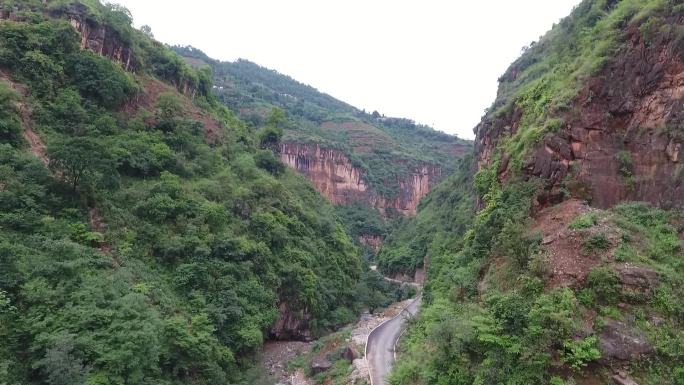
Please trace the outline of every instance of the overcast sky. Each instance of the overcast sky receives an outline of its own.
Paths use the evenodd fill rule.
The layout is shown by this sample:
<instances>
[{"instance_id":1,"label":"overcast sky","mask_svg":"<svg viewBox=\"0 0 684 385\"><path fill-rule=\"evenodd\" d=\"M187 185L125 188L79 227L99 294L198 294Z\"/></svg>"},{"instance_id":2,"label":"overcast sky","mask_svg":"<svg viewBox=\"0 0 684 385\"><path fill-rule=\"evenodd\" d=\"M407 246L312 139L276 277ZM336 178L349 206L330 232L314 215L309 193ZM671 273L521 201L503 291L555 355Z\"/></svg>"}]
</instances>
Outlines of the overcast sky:
<instances>
[{"instance_id":1,"label":"overcast sky","mask_svg":"<svg viewBox=\"0 0 684 385\"><path fill-rule=\"evenodd\" d=\"M388 116L406 117L465 138L473 138L472 130L496 95L497 79L520 53L522 47L537 39L561 18L567 15L580 0L479 0L475 1L417 0L232 0L226 1L114 0L132 10L135 26L149 25L157 39L165 43L195 46L214 58L226 61L244 58L288 75L359 108L378 111Z\"/></svg>"}]
</instances>

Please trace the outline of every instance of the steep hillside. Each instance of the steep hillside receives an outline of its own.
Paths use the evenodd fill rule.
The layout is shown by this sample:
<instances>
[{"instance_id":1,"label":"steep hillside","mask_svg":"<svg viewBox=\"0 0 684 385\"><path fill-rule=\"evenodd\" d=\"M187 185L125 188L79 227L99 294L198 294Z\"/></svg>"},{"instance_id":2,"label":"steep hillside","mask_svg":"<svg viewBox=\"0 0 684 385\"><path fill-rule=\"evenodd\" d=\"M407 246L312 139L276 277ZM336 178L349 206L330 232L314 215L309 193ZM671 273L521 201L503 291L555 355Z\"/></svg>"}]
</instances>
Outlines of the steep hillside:
<instances>
[{"instance_id":1,"label":"steep hillside","mask_svg":"<svg viewBox=\"0 0 684 385\"><path fill-rule=\"evenodd\" d=\"M257 127L263 125L273 106L285 111L289 119L280 153L283 162L308 177L317 189L333 203L347 205L358 203L379 210L383 215L391 216L395 213L413 215L420 200L435 184L451 172L454 160L465 154L470 143L404 119L383 117L376 112L366 113L279 73L242 59L235 62L220 62L210 59L200 51L191 47L174 47L193 65L210 65L214 71L217 97L242 117Z\"/></svg>"},{"instance_id":2,"label":"steep hillside","mask_svg":"<svg viewBox=\"0 0 684 385\"><path fill-rule=\"evenodd\" d=\"M391 384L684 384L684 270L682 249L684 229L681 158L679 154L684 127L682 75L684 71L684 3L667 0L585 0L538 42L532 45L501 77L498 97L476 130L473 186L477 213L471 218L469 187L455 181L469 177L455 175L429 194L415 219L395 233L380 252L380 265L386 272L412 271L424 255L430 260L422 314L409 331Z\"/></svg>"},{"instance_id":3,"label":"steep hillside","mask_svg":"<svg viewBox=\"0 0 684 385\"><path fill-rule=\"evenodd\" d=\"M246 376L252 356L266 338L309 338L352 320L369 301L378 307L391 299L367 284L383 280L362 266L360 255L332 208L303 177L285 168L276 157L280 138L260 135L276 129L268 125L257 134L213 97L210 72L192 69L170 49L131 27L131 17L126 9L93 1L0 1L0 243L0 384L201 384L254 383Z\"/></svg>"}]
</instances>

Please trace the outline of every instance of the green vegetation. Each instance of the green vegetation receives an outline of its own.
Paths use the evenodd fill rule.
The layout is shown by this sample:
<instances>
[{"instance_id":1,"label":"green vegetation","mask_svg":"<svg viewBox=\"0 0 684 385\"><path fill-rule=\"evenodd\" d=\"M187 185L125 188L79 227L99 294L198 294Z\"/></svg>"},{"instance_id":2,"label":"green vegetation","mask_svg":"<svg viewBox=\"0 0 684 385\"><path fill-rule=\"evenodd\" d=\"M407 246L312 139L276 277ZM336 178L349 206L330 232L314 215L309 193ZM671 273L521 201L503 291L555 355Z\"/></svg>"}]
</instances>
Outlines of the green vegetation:
<instances>
[{"instance_id":1,"label":"green vegetation","mask_svg":"<svg viewBox=\"0 0 684 385\"><path fill-rule=\"evenodd\" d=\"M397 228L385 241L378 257L378 265L381 270L387 273L402 272L413 273L415 269L423 266L423 261L426 256L432 260L447 250L459 248L462 242L459 234L464 233L470 224L474 211L474 193L471 188L472 182L471 170L473 157L469 155L457 162L456 171L442 183L436 186L421 202L417 216L409 220L407 219L397 224Z\"/></svg>"},{"instance_id":2,"label":"green vegetation","mask_svg":"<svg viewBox=\"0 0 684 385\"><path fill-rule=\"evenodd\" d=\"M579 216L571 223L569 227L574 230L588 229L592 227L597 224L597 215L594 213L586 213L588 214L583 214Z\"/></svg>"},{"instance_id":3,"label":"green vegetation","mask_svg":"<svg viewBox=\"0 0 684 385\"><path fill-rule=\"evenodd\" d=\"M175 51L184 57L190 64L198 66L210 65L213 70L216 86L216 97L254 127L261 127L266 123L268 111L275 107L282 109L284 122L285 140L320 145L324 147L337 149L345 153L355 165L365 171L364 177L373 190L390 199L398 196L400 189L398 180L424 164L439 165L443 170L443 175L447 175L453 170L453 145L470 146L468 142L405 119L384 117L377 112L369 113L357 109L309 86L302 84L287 76L242 59L232 62L220 62L212 59L198 49L191 47L172 47Z\"/></svg>"},{"instance_id":4,"label":"green vegetation","mask_svg":"<svg viewBox=\"0 0 684 385\"><path fill-rule=\"evenodd\" d=\"M630 375L640 384L678 383L681 372L684 341L681 295L684 287L681 242L682 212L659 210L642 203L625 203L607 211L596 210L576 218L568 227L581 235L584 250L601 255L585 279L569 289L558 285L552 278L554 260L547 254L560 244L541 245L538 236L530 232L530 212L532 199L545 181L519 178L517 172L522 168L532 147L547 134L562 128L564 114L578 113L571 109L585 80L602 68L622 48L627 28L643 26L645 32L672 24L670 16L682 10L678 2L665 0L619 1L586 0L534 45L530 46L501 78L498 98L485 117L482 131L522 112L517 131L499 136L498 151L493 154L488 167L482 167L469 181L478 197L479 210L473 217L472 196L440 206L436 197L456 196L468 187L453 183L457 173L429 194L414 221L408 222L390 237L379 257L381 267L387 271L413 268L427 254L430 258L429 279L425 287L423 309L401 345L401 359L392 376L391 384L572 384L589 373L605 383L612 381L598 346L604 330L615 319L643 331L655 351L646 358L627 362ZM622 282L623 261L644 275L644 287L633 288ZM615 159L621 174L628 184L633 168L630 154L619 154ZM502 185L496 177L501 160L510 161L512 171ZM591 94L581 103L591 103Z\"/></svg>"},{"instance_id":5,"label":"green vegetation","mask_svg":"<svg viewBox=\"0 0 684 385\"><path fill-rule=\"evenodd\" d=\"M594 210L575 219L569 226L585 250L597 254L588 258L594 263L584 279L568 288L557 282L557 248L565 246L558 240L542 246L538 236L530 232L532 200L546 181L518 177L532 148L548 133L563 128L563 118L577 113L576 103L591 104L591 92L582 100L576 99L585 81L608 63L623 48L628 32L640 27L643 34L655 33L660 29L671 31L682 9L678 0L585 0L538 42L531 45L501 78L497 99L486 115L480 130L502 127L520 117L515 132L503 132L487 167L481 167L471 180L480 210L473 216L472 196L441 206L436 197L456 196L470 187L452 183L458 173L438 186L426 199L414 221L404 224L390 239L380 255L380 266L387 271L415 266L426 254L431 258L422 311L401 345L401 358L390 380L393 385L406 384L573 384L588 376L609 384L611 372L599 348L603 333L615 320L644 333L655 351L646 357L620 363L639 384L655 385L680 381L684 341L682 307L683 271L681 241L683 219L680 211L665 211L640 203L625 203L606 211ZM620 174L628 184L634 168L629 153L619 153L615 158ZM511 166L503 184L496 178L500 162L506 159ZM637 285L625 278L625 268L641 278Z\"/></svg>"},{"instance_id":6,"label":"green vegetation","mask_svg":"<svg viewBox=\"0 0 684 385\"><path fill-rule=\"evenodd\" d=\"M178 55L131 27L130 13L122 7L87 1L84 7L68 0L48 2L52 18L47 17L41 2L10 2L23 8L25 22L0 22L0 68L28 92L13 91L0 79L0 336L0 384L211 384L244 383L253 353L261 346L282 305L296 317L307 318L316 336L353 320L363 307L374 309L412 293L386 284L377 274L366 273L359 252L337 218L334 208L323 200L303 178L285 169L274 154L282 135L277 110L257 133L222 106L211 93L210 72L190 68ZM79 36L69 23L56 17L67 10L107 29L131 50L135 64L126 71L124 65L79 48ZM26 111L31 125L48 146L44 154L22 142L19 111ZM148 87L164 88L152 101L137 97ZM35 155L48 157L48 168Z\"/></svg>"},{"instance_id":7,"label":"green vegetation","mask_svg":"<svg viewBox=\"0 0 684 385\"><path fill-rule=\"evenodd\" d=\"M564 350L562 356L564 361L568 364L575 370L580 370L587 366L589 362L597 360L601 357L600 351L598 349L598 338L591 336L593 337L588 337L581 340L574 340L565 342L563 345Z\"/></svg>"},{"instance_id":8,"label":"green vegetation","mask_svg":"<svg viewBox=\"0 0 684 385\"><path fill-rule=\"evenodd\" d=\"M522 184L499 185L495 183L484 197L485 206L475 217L470 230L453 233L453 246L431 255L430 278L425 289L423 310L402 345L402 358L392 377L392 384L500 383L503 377L510 384L538 384L573 383L573 378L552 377L550 369L559 364L551 358L559 355L563 363L580 374L601 357L598 347L598 335L609 320L635 319L639 328L646 332L656 351L647 361L631 361L630 371L642 384L674 383L672 368L678 367L684 341L681 300L684 273L677 230L671 223L682 223L681 212L668 212L639 203L622 204L604 213L596 211L579 219L585 229L600 215L606 219L608 228L622 228L625 233L620 243L636 256L634 261L657 272L660 283L644 292L634 292L623 288L614 264L608 261L590 271L583 284L575 289L545 288L545 275L534 266L538 253L533 237L526 236L525 218L529 209L529 187ZM579 339L575 337L587 332L584 325L591 316L598 313L593 326L594 335ZM433 201L427 200L416 219L434 210ZM605 247L606 236L599 232L590 243ZM523 265L516 250L527 257L527 266ZM443 229L453 226L449 221L436 225ZM419 234L421 227L406 227ZM447 179L435 192L449 184ZM656 327L652 319L661 319ZM436 243L439 236L428 240ZM590 369L600 376L602 372ZM629 305L617 308L620 303Z\"/></svg>"},{"instance_id":9,"label":"green vegetation","mask_svg":"<svg viewBox=\"0 0 684 385\"><path fill-rule=\"evenodd\" d=\"M583 247L588 251L593 252L600 251L604 251L610 248L611 244L610 242L603 233L602 233L592 235L582 242Z\"/></svg>"}]
</instances>

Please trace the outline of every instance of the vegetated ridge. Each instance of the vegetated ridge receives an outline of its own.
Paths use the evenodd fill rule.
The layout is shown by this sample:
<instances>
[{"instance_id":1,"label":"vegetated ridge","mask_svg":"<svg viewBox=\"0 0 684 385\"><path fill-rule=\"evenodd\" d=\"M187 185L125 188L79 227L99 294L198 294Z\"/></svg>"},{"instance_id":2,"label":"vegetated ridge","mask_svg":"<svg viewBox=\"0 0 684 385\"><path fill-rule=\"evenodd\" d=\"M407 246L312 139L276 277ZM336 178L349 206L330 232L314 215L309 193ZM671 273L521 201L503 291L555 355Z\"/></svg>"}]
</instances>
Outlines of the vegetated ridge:
<instances>
[{"instance_id":1,"label":"vegetated ridge","mask_svg":"<svg viewBox=\"0 0 684 385\"><path fill-rule=\"evenodd\" d=\"M670 0L585 0L541 39L529 46L500 79L498 97L477 127L474 159L464 159L458 171L427 195L414 218L389 237L379 254L379 266L386 272L411 272L426 255L430 265L420 318L408 331L391 384L684 384L684 271L682 247L684 230L681 151L684 128L684 3Z\"/></svg>"},{"instance_id":2,"label":"vegetated ridge","mask_svg":"<svg viewBox=\"0 0 684 385\"><path fill-rule=\"evenodd\" d=\"M129 11L121 6L90 1L0 1L0 342L0 382L4 384L254 384L262 374L252 367L252 359L266 338L311 338L354 320L363 308L385 306L395 299L394 288L366 266L335 211L303 177L285 167L278 158L283 121L276 113L263 126L253 127L238 118L213 96L211 74L207 69L193 69L166 46L154 40L147 29L133 30Z\"/></svg>"},{"instance_id":3,"label":"vegetated ridge","mask_svg":"<svg viewBox=\"0 0 684 385\"><path fill-rule=\"evenodd\" d=\"M256 127L262 125L273 108L283 109L287 121L280 150L280 159L287 165L306 175L318 191L336 205L344 205L343 212L358 217L378 217L370 210L376 210L385 218L414 215L419 201L437 183L452 172L455 159L465 154L472 143L405 119L385 117L375 111L371 113L359 110L311 87L300 83L291 78L243 59L232 62L221 62L210 58L198 49L191 47L173 47L191 64L197 66L208 65L213 69L215 84L214 91L218 98L244 119ZM377 218L382 226L378 227L353 220L344 222L366 244L376 249L389 231L382 218Z\"/></svg>"}]
</instances>

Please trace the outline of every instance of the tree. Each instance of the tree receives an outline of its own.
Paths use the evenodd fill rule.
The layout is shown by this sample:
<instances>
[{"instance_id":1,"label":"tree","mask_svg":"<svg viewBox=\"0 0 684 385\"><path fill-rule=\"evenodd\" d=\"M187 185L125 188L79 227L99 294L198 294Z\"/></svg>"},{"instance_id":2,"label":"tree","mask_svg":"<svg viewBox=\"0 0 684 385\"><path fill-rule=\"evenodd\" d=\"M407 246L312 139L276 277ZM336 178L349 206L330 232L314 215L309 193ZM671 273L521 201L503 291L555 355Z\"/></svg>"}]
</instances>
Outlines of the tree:
<instances>
[{"instance_id":1,"label":"tree","mask_svg":"<svg viewBox=\"0 0 684 385\"><path fill-rule=\"evenodd\" d=\"M74 191L84 184L91 186L106 179L111 180L112 177L117 177L114 160L110 153L99 143L95 139L87 137L75 137L62 141L58 141L49 147L47 155L50 160L49 165L50 169L63 177L72 187Z\"/></svg>"},{"instance_id":2,"label":"tree","mask_svg":"<svg viewBox=\"0 0 684 385\"><path fill-rule=\"evenodd\" d=\"M16 93L12 90L0 84L0 142L18 143L20 136L20 124L18 119L14 110L13 102L17 99Z\"/></svg>"},{"instance_id":3,"label":"tree","mask_svg":"<svg viewBox=\"0 0 684 385\"><path fill-rule=\"evenodd\" d=\"M148 25L142 25L140 28L140 32L141 32L145 35L150 38L154 38L154 36L151 27Z\"/></svg>"},{"instance_id":4,"label":"tree","mask_svg":"<svg viewBox=\"0 0 684 385\"><path fill-rule=\"evenodd\" d=\"M73 351L74 350L73 337L69 336L62 336L55 344L52 348L47 349L45 356L39 363L48 378L47 382L51 385L77 385L86 383L86 378L89 368L85 367L80 359L74 356Z\"/></svg>"}]
</instances>

